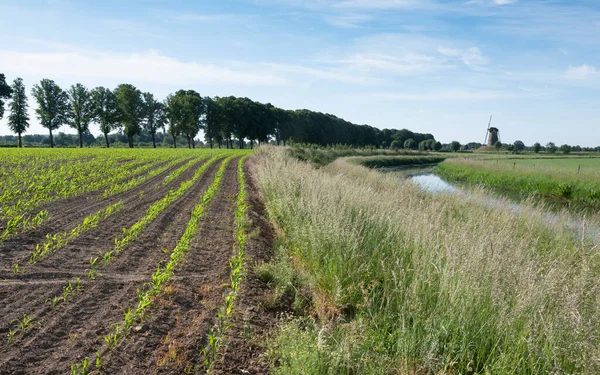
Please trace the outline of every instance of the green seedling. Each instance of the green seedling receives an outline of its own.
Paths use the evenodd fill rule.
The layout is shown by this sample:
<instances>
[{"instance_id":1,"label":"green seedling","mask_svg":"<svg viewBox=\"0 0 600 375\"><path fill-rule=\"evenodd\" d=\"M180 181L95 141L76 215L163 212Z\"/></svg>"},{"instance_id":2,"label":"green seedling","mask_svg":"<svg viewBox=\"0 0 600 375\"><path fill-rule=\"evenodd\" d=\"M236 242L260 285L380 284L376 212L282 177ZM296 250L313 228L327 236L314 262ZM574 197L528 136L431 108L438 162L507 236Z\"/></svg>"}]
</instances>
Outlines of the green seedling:
<instances>
[{"instance_id":1,"label":"green seedling","mask_svg":"<svg viewBox=\"0 0 600 375\"><path fill-rule=\"evenodd\" d=\"M18 332L18 330L9 329L8 336L8 343L11 343L15 336Z\"/></svg>"},{"instance_id":2,"label":"green seedling","mask_svg":"<svg viewBox=\"0 0 600 375\"><path fill-rule=\"evenodd\" d=\"M63 301L63 297L54 296L51 300L49 297L46 301L46 302L50 302L51 306L51 308L55 308L62 299Z\"/></svg>"}]
</instances>

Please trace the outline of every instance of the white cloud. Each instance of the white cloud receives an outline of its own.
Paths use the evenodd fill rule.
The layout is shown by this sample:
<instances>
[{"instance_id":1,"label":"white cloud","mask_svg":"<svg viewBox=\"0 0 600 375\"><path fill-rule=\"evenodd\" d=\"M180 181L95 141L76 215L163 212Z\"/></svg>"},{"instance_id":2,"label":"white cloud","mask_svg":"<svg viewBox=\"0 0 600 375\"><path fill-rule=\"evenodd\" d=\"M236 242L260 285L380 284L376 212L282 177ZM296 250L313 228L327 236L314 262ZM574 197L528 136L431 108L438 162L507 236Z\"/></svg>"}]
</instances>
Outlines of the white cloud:
<instances>
[{"instance_id":1,"label":"white cloud","mask_svg":"<svg viewBox=\"0 0 600 375\"><path fill-rule=\"evenodd\" d=\"M569 79L583 80L590 79L600 78L600 72L593 66L587 65L586 64L579 66L569 66L564 76Z\"/></svg>"},{"instance_id":2,"label":"white cloud","mask_svg":"<svg viewBox=\"0 0 600 375\"><path fill-rule=\"evenodd\" d=\"M334 8L344 8L377 9L409 8L421 7L429 1L409 0L344 0L342 1L338 1L332 4Z\"/></svg>"},{"instance_id":3,"label":"white cloud","mask_svg":"<svg viewBox=\"0 0 600 375\"><path fill-rule=\"evenodd\" d=\"M378 81L376 78L372 78L366 75L355 74L344 67L333 67L329 68L304 66L302 65L286 64L270 63L265 65L266 67L279 72L291 74L297 74L304 77L300 78L297 82L303 82L307 77L330 81L336 81L344 83L366 84L370 83L374 83Z\"/></svg>"},{"instance_id":4,"label":"white cloud","mask_svg":"<svg viewBox=\"0 0 600 375\"><path fill-rule=\"evenodd\" d=\"M499 6L511 4L515 3L519 0L471 0L466 3L468 4L488 4L499 5Z\"/></svg>"},{"instance_id":5,"label":"white cloud","mask_svg":"<svg viewBox=\"0 0 600 375\"><path fill-rule=\"evenodd\" d=\"M459 49L443 47L439 47L438 52L445 56L451 57L455 57L459 59L466 65L470 67L475 68L488 63L488 59L482 55L480 50L476 47L472 47L464 49Z\"/></svg>"},{"instance_id":6,"label":"white cloud","mask_svg":"<svg viewBox=\"0 0 600 375\"><path fill-rule=\"evenodd\" d=\"M375 94L374 96L385 100L412 101L442 101L457 100L462 101L485 100L492 100L511 99L529 97L533 95L529 94L506 91L490 90L444 89L443 90L427 92L409 93L403 93L387 92Z\"/></svg>"},{"instance_id":7,"label":"white cloud","mask_svg":"<svg viewBox=\"0 0 600 375\"><path fill-rule=\"evenodd\" d=\"M370 21L372 17L368 15L345 15L341 16L328 16L324 19L331 25L336 27L345 28L361 28L363 23Z\"/></svg>"},{"instance_id":8,"label":"white cloud","mask_svg":"<svg viewBox=\"0 0 600 375\"><path fill-rule=\"evenodd\" d=\"M122 54L107 52L95 53L73 52L20 52L0 50L0 60L3 66L3 70L21 75L52 77L60 78L65 77L72 81L84 78L96 80L106 80L126 82L142 82L172 85L206 84L210 83L244 85L279 85L287 83L287 80L268 71L249 64L234 65L191 62L186 62L162 55L158 51L151 50L139 53Z\"/></svg>"}]
</instances>

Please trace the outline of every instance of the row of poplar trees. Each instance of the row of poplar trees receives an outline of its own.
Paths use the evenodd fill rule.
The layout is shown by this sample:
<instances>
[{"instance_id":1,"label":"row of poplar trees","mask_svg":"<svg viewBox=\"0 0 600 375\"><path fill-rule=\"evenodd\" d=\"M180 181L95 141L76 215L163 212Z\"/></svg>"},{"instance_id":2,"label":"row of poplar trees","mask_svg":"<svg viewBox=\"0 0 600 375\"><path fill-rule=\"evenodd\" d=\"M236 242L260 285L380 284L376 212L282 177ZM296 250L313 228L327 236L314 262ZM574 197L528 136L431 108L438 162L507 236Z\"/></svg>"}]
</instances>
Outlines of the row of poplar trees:
<instances>
[{"instance_id":1,"label":"row of poplar trees","mask_svg":"<svg viewBox=\"0 0 600 375\"><path fill-rule=\"evenodd\" d=\"M156 148L155 139L158 129L171 136L175 147L179 136L185 137L190 148L195 147L194 140L200 130L204 131L205 140L212 148L215 144L233 149L235 140L240 148L244 148L244 140L248 140L252 147L255 142L267 142L272 139L278 143L290 141L322 145L344 144L359 147L389 147L394 139L403 138L423 139L434 138L429 134L413 133L407 130L382 130L366 125L356 125L332 115L308 110L286 110L240 97L203 97L195 90L180 90L161 101L157 100L152 93L141 91L131 84L120 84L113 90L101 86L90 90L80 83L74 84L66 90L61 89L53 80L43 79L32 87L31 93L37 104L36 116L42 126L49 130L51 147L55 147L52 132L66 124L78 131L80 147L83 147L83 135L88 132L90 123L96 123L104 135L106 147L110 147L108 134L117 129L127 136L129 146L134 147L134 137L143 131L151 136ZM3 114L3 99L12 98L8 106L9 111L8 124L12 132L17 133L21 148L21 134L25 132L29 124L27 96L22 78L16 78L11 87L6 83L4 75L0 73L0 119Z\"/></svg>"}]
</instances>

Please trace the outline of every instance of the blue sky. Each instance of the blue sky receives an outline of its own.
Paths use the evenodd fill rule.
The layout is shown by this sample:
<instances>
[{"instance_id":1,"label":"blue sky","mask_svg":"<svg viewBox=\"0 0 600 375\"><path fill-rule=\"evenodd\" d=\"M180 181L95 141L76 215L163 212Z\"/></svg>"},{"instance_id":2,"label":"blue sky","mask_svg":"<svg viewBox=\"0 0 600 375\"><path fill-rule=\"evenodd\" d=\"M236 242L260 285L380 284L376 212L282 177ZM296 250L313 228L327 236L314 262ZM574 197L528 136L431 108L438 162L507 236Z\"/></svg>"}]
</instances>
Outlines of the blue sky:
<instances>
[{"instance_id":1,"label":"blue sky","mask_svg":"<svg viewBox=\"0 0 600 375\"><path fill-rule=\"evenodd\" d=\"M289 109L305 108L334 114L353 122L384 128L408 128L414 131L433 133L439 141L483 141L490 113L504 143L522 139L526 144L554 142L594 146L600 145L600 1L596 0L267 0L176 1L156 0L124 1L6 1L0 0L0 70L11 81L18 76L23 78L28 90L43 77L53 79L64 88L79 81L90 88L101 85L113 88L120 83L131 83L162 98L180 88L195 89L203 95L237 95ZM28 133L47 133L34 118ZM0 134L9 134L5 119L0 120ZM74 132L65 126L61 131Z\"/></svg>"}]
</instances>

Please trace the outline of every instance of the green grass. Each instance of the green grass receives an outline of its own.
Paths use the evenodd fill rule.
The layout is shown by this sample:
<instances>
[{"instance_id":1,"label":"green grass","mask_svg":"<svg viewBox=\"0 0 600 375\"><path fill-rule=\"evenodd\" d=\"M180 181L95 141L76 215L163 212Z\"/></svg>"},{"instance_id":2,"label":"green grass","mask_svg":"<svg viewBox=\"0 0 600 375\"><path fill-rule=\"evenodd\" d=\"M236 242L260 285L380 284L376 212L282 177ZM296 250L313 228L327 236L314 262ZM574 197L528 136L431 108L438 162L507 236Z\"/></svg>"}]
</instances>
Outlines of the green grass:
<instances>
[{"instance_id":1,"label":"green grass","mask_svg":"<svg viewBox=\"0 0 600 375\"><path fill-rule=\"evenodd\" d=\"M292 158L280 149L265 146L257 154L258 176L269 215L282 232L276 260L283 271L264 265L260 272L273 283L286 282L295 290L310 290L303 317L283 319L270 344L269 354L275 374L489 374L599 373L600 369L600 299L600 260L597 241L577 239L563 224L569 217L551 225L544 220L544 213L531 206L526 207L528 215L518 215L508 207L488 207L461 196L431 195L410 184L399 184L396 178L360 166L340 162L318 169Z\"/></svg>"},{"instance_id":2,"label":"green grass","mask_svg":"<svg viewBox=\"0 0 600 375\"><path fill-rule=\"evenodd\" d=\"M436 164L444 161L447 157L433 156L414 156L407 155L403 156L376 156L372 157L350 158L348 161L355 164L361 165L368 168L385 168L407 166L419 165Z\"/></svg>"},{"instance_id":3,"label":"green grass","mask_svg":"<svg viewBox=\"0 0 600 375\"><path fill-rule=\"evenodd\" d=\"M446 160L437 167L436 171L446 179L484 185L507 191L516 192L526 197L531 195L567 203L576 209L600 209L600 159L590 158L558 158L538 159L530 158L508 159L491 159L457 158Z\"/></svg>"},{"instance_id":4,"label":"green grass","mask_svg":"<svg viewBox=\"0 0 600 375\"><path fill-rule=\"evenodd\" d=\"M508 164L516 163L517 165L530 166L548 167L565 169L567 171L576 172L579 166L585 169L600 171L600 158L596 157L569 157L557 158L559 157L551 158L537 158L532 157L528 158L511 158L497 159Z\"/></svg>"},{"instance_id":5,"label":"green grass","mask_svg":"<svg viewBox=\"0 0 600 375\"><path fill-rule=\"evenodd\" d=\"M408 155L420 155L421 153L414 151L398 150L396 151L384 149L357 149L345 146L327 147L321 147L314 145L297 144L287 149L290 155L300 160L309 162L316 166L321 167L333 162L337 158L353 156L370 156L377 155L381 156Z\"/></svg>"}]
</instances>

